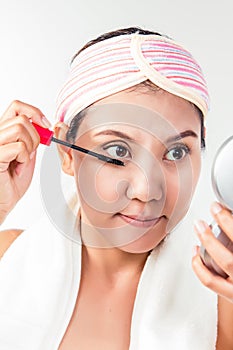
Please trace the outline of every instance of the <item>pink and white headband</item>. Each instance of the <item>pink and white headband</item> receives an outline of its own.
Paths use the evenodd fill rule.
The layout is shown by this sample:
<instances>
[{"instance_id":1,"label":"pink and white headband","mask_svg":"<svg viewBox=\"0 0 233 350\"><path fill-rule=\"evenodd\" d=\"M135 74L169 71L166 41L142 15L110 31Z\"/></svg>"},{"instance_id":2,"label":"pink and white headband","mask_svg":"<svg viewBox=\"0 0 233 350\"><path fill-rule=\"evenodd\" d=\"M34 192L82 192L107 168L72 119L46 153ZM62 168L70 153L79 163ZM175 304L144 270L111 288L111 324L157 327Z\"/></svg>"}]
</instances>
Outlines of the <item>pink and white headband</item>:
<instances>
[{"instance_id":1,"label":"pink and white headband","mask_svg":"<svg viewBox=\"0 0 233 350\"><path fill-rule=\"evenodd\" d=\"M77 55L72 63L70 72L68 78L58 96L57 104L56 119L60 121L68 122L78 113L95 102L101 99L134 86L148 79L157 86L173 94L183 98L195 104L202 112L205 117L209 108L209 97L206 83L201 68L189 52L172 40L162 36L156 35L143 35L135 33L135 34L117 36L97 43L90 46Z\"/></svg>"}]
</instances>

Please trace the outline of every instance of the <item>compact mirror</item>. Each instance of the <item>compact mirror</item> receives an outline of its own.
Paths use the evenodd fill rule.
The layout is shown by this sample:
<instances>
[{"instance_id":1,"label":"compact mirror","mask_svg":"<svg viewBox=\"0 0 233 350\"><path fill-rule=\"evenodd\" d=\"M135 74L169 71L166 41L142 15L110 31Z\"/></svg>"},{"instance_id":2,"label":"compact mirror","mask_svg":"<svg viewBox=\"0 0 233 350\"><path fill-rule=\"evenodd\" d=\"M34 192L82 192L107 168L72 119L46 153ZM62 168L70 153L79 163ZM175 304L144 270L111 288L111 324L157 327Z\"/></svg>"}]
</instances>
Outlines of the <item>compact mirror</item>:
<instances>
[{"instance_id":1,"label":"compact mirror","mask_svg":"<svg viewBox=\"0 0 233 350\"><path fill-rule=\"evenodd\" d=\"M226 140L219 149L215 157L212 169L212 185L215 193L220 203L221 203L226 207L232 211L233 211L233 136L232 136Z\"/></svg>"},{"instance_id":2,"label":"compact mirror","mask_svg":"<svg viewBox=\"0 0 233 350\"><path fill-rule=\"evenodd\" d=\"M218 200L223 206L227 208L233 212L233 136L231 136L222 144L217 152L213 163L211 176L213 189ZM225 278L229 277L214 261L209 255L203 246L201 246L201 256L203 261L208 268L215 273L216 273ZM233 252L233 243L225 234L219 227L215 222L210 225L214 234L229 250Z\"/></svg>"}]
</instances>

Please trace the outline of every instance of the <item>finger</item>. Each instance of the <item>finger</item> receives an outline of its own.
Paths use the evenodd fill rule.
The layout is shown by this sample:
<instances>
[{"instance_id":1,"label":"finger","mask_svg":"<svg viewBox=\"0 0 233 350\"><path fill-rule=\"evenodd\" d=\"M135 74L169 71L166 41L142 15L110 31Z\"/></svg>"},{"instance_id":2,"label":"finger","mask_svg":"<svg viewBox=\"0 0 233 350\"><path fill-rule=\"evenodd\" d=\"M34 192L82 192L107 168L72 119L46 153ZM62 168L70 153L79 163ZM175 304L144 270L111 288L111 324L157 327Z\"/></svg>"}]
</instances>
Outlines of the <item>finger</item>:
<instances>
[{"instance_id":1,"label":"finger","mask_svg":"<svg viewBox=\"0 0 233 350\"><path fill-rule=\"evenodd\" d=\"M34 140L35 139L36 144L39 142L40 138L40 137L37 131L31 122L26 115L21 115L16 118L12 118L0 123L0 130L4 130L5 128L14 126L15 125L19 125L19 128L22 126L22 129L20 129L19 130L20 132L24 130L23 128L28 131L28 132Z\"/></svg>"},{"instance_id":2,"label":"finger","mask_svg":"<svg viewBox=\"0 0 233 350\"><path fill-rule=\"evenodd\" d=\"M199 254L199 249L197 249L197 254L193 256L192 261L192 267L195 273L204 286L212 290L218 294L230 300L231 302L233 299L233 284L230 278L224 279L224 278L214 274L211 272L209 270L203 263Z\"/></svg>"},{"instance_id":3,"label":"finger","mask_svg":"<svg viewBox=\"0 0 233 350\"><path fill-rule=\"evenodd\" d=\"M17 100L14 100L10 105L5 112L1 118L2 121L13 118L20 115L25 115L34 122L42 126L47 128L51 126L51 124L41 111L41 110L33 106Z\"/></svg>"},{"instance_id":4,"label":"finger","mask_svg":"<svg viewBox=\"0 0 233 350\"><path fill-rule=\"evenodd\" d=\"M233 276L233 253L229 250L216 238L208 225L204 221L200 220L200 221L196 222L194 227L197 234L202 244L205 248L211 257L220 268L230 276Z\"/></svg>"},{"instance_id":5,"label":"finger","mask_svg":"<svg viewBox=\"0 0 233 350\"><path fill-rule=\"evenodd\" d=\"M0 173L5 172L9 167L11 162L15 161L19 163L28 163L32 157L28 151L26 145L22 142L15 142L10 144L4 145L0 147L0 160L1 158L0 165Z\"/></svg>"},{"instance_id":6,"label":"finger","mask_svg":"<svg viewBox=\"0 0 233 350\"><path fill-rule=\"evenodd\" d=\"M215 202L214 202L211 207L211 212L214 218L217 223L230 239L233 241L233 217L231 212L225 208L220 205L219 203Z\"/></svg>"},{"instance_id":7,"label":"finger","mask_svg":"<svg viewBox=\"0 0 233 350\"><path fill-rule=\"evenodd\" d=\"M16 119L20 119L16 122L12 120L6 123L5 122L3 126L1 126L0 133L0 145L9 144L13 142L21 141L24 142L27 148L29 153L36 149L39 144L40 140L40 138L38 134L35 129L28 120L25 123L24 120L27 117L21 116Z\"/></svg>"}]
</instances>

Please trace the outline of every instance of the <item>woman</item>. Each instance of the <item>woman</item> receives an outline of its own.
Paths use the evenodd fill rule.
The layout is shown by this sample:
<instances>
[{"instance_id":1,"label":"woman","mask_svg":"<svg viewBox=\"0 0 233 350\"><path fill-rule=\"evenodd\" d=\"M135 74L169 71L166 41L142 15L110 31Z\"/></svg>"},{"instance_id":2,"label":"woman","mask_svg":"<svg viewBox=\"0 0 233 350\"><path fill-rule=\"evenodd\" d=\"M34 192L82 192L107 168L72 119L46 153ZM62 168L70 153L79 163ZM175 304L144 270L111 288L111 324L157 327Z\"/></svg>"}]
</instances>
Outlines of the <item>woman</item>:
<instances>
[{"instance_id":1,"label":"woman","mask_svg":"<svg viewBox=\"0 0 233 350\"><path fill-rule=\"evenodd\" d=\"M177 226L187 213L199 177L201 162L201 150L204 146L204 121L208 108L208 94L205 81L200 68L189 52L173 41L161 35L136 28L129 28L106 34L87 44L73 59L71 72L59 95L55 136L106 157L123 162L123 166L107 162L63 146L58 146L63 171L75 179L79 204L75 225L77 237L67 230L63 235L57 235L58 229L45 219L23 232L15 230L1 233L2 258L0 267L1 297L0 342L3 349L33 349L143 349L148 348L171 349L231 349L233 345L233 309L232 254L216 241L207 225L201 221L196 226L198 238L229 277L225 279L214 275L204 266L197 251L193 259L193 268L202 283L218 294L218 310L215 295L192 279L188 266L180 258L179 241L182 250L190 238L181 226ZM35 162L35 152L40 139L31 121L48 127L46 119L38 109L20 102L14 102L1 119L1 205L2 220L22 196L30 184ZM212 211L215 219L232 240L233 221L229 212L215 203ZM55 217L65 215L55 210ZM47 207L47 215L53 217ZM82 245L77 244L80 237Z\"/></svg>"}]
</instances>

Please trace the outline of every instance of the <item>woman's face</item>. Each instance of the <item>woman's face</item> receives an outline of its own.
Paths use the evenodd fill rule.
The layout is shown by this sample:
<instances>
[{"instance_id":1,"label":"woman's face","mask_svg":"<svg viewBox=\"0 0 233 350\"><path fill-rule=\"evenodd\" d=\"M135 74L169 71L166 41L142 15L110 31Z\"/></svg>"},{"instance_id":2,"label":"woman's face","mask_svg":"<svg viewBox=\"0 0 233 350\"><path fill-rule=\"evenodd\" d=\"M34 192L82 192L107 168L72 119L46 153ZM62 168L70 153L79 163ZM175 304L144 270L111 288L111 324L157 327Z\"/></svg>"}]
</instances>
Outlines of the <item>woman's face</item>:
<instances>
[{"instance_id":1,"label":"woman's face","mask_svg":"<svg viewBox=\"0 0 233 350\"><path fill-rule=\"evenodd\" d=\"M142 90L129 91L124 91L103 99L93 105L88 111L78 130L76 144L82 147L123 161L125 165L121 166L106 163L88 155L72 151L71 160L81 207L82 229L82 237L85 244L101 247L117 247L124 251L141 253L151 250L160 243L167 234L174 228L187 212L199 176L201 159L200 121L197 109L191 103L162 90L148 93Z\"/></svg>"}]
</instances>

